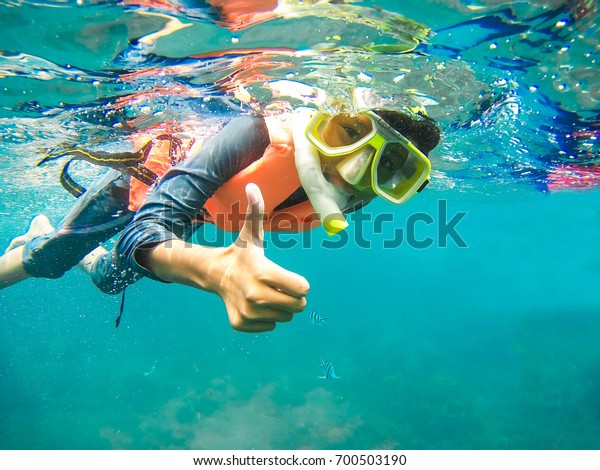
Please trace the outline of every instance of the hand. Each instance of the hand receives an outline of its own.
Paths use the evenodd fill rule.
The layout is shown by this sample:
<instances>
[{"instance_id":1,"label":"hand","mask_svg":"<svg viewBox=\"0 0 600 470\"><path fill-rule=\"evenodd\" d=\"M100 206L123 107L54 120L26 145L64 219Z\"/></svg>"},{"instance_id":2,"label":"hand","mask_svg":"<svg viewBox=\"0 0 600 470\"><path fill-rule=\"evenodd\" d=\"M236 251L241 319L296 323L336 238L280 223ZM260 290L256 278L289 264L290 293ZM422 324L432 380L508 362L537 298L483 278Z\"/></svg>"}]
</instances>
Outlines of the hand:
<instances>
[{"instance_id":1,"label":"hand","mask_svg":"<svg viewBox=\"0 0 600 470\"><path fill-rule=\"evenodd\" d=\"M233 244L225 248L211 248L174 239L162 243L149 250L136 253L136 260L164 281L178 283L217 293L224 301L231 326L237 330L247 332L261 332L274 330L277 322L287 322L293 318L293 314L302 311L305 307L309 284L305 278L295 273L286 270L265 257L263 245L263 223L264 201L259 188L253 184L249 184L246 188L248 203L246 219L238 238Z\"/></svg>"},{"instance_id":2,"label":"hand","mask_svg":"<svg viewBox=\"0 0 600 470\"><path fill-rule=\"evenodd\" d=\"M238 331L253 332L273 331L277 322L287 322L293 318L293 314L302 311L305 307L309 284L305 278L295 273L286 270L265 257L263 245L264 235L263 224L264 201L258 185L250 184L246 187L248 203L246 219L238 238L234 243L225 250L226 268L223 273L220 284L216 290L225 303L231 326Z\"/></svg>"}]
</instances>

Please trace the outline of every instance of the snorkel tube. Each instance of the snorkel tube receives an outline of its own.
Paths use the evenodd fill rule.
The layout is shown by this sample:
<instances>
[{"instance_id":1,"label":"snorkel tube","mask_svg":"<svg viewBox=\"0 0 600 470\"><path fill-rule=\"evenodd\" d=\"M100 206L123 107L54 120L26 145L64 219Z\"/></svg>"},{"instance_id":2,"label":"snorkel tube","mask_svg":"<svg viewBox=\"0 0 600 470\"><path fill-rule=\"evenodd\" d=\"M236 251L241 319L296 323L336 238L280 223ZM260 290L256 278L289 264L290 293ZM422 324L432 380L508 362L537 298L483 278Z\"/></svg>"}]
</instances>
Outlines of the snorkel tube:
<instances>
[{"instance_id":1,"label":"snorkel tube","mask_svg":"<svg viewBox=\"0 0 600 470\"><path fill-rule=\"evenodd\" d=\"M294 113L292 133L295 151L295 163L301 184L328 235L332 236L346 228L348 224L339 206L347 203L347 196L343 194L325 179L321 167L320 158L317 150L308 140L305 135L305 131L315 110L307 108L300 108Z\"/></svg>"}]
</instances>

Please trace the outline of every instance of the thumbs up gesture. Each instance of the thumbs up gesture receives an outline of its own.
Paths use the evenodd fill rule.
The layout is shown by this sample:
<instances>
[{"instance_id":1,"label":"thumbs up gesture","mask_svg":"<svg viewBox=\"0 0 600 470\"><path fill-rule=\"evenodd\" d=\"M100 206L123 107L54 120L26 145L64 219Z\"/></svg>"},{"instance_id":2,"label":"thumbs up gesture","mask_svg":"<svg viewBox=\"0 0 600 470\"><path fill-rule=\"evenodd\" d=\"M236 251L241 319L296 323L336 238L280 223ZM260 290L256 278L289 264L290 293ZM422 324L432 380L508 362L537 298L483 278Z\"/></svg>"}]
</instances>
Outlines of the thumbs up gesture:
<instances>
[{"instance_id":1,"label":"thumbs up gesture","mask_svg":"<svg viewBox=\"0 0 600 470\"><path fill-rule=\"evenodd\" d=\"M231 326L236 330L248 332L260 332L273 330L278 322L287 322L293 318L293 314L302 311L305 307L309 284L305 278L283 268L265 257L263 245L264 235L263 224L264 202L260 189L254 183L246 186L248 204L246 219L238 238L234 243L225 249L225 256L228 260L227 267L224 272L217 293L222 297L227 310Z\"/></svg>"},{"instance_id":2,"label":"thumbs up gesture","mask_svg":"<svg viewBox=\"0 0 600 470\"><path fill-rule=\"evenodd\" d=\"M281 267L265 257L263 245L264 236L263 223L264 201L259 188L254 183L246 186L248 205L245 222L236 241L226 248L214 248L188 243L181 240L169 240L169 243L162 243L138 256L139 262L164 281L180 283L218 294L225 303L230 323L235 330L247 332L261 332L273 330L278 322L289 322L295 314L305 309L309 284L305 278Z\"/></svg>"}]
</instances>

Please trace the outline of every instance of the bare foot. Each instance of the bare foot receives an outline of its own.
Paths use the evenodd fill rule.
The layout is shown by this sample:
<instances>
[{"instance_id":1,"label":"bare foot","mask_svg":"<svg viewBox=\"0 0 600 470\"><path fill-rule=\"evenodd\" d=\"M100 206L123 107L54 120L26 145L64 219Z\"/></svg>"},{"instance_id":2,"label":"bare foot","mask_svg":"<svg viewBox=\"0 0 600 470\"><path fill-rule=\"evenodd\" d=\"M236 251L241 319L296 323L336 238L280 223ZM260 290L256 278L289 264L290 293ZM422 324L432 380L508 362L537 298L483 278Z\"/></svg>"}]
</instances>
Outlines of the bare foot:
<instances>
[{"instance_id":1,"label":"bare foot","mask_svg":"<svg viewBox=\"0 0 600 470\"><path fill-rule=\"evenodd\" d=\"M30 240L36 237L44 235L53 231L54 229L49 220L45 215L37 215L31 222L28 231L24 234L13 239L5 251L7 253L12 250L23 245Z\"/></svg>"}]
</instances>

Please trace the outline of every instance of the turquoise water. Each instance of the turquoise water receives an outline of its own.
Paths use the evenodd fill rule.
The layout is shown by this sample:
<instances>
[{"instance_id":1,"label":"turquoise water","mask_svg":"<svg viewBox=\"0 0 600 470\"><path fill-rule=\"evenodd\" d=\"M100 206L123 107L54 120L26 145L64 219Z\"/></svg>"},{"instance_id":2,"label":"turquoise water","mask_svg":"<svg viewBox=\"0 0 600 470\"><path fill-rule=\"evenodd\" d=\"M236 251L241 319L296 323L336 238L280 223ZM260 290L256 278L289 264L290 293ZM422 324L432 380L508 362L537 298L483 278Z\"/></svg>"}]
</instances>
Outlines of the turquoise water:
<instances>
[{"instance_id":1,"label":"turquoise water","mask_svg":"<svg viewBox=\"0 0 600 470\"><path fill-rule=\"evenodd\" d=\"M342 13L349 5L337 5L329 19L312 16L272 20L232 32L197 8L168 13L194 25L160 39L136 61L128 42L162 28L161 20L115 2L53 2L49 7L22 2L1 2L3 35L0 41L2 186L0 239L5 243L23 231L32 216L44 212L56 223L73 202L56 181L59 167L35 168L44 148L78 143L119 146L123 138L110 104L118 97L180 83L212 100L181 96L155 96L141 105L128 103L127 117L148 116L159 110L169 116L200 115L212 119L253 110L233 95L240 84L264 106L277 100L261 86L268 79L296 79L322 87L349 105L348 86L372 87L396 106L422 104L439 123L445 137L431 156L435 171L431 186L405 206L393 208L378 200L366 208L367 214L392 214L395 224L385 223L383 234L353 221L345 247L332 249L320 231L293 238L299 244L293 249L276 248L276 240L267 239L267 257L307 278L312 285L306 312L269 334L251 335L231 331L221 300L205 292L144 280L129 288L122 326L113 328L120 298L100 294L80 271L73 270L59 280L29 280L0 292L0 448L14 449L600 449L600 250L600 189L542 191L552 170L564 164L598 161L598 34L596 1L541 8L535 2L507 4L460 2L362 2L350 5L397 29L379 29ZM275 54L237 82L233 57L208 63L190 59L188 70L123 81L123 73L179 65L181 58L229 48L283 47L328 50L291 59ZM405 44L407 25L392 22L398 12L433 29L414 54L349 50L341 54L321 44L355 47L369 43ZM404 228L413 214L428 214L435 223L416 223L415 240L432 239L433 245L419 250L406 241L395 249L386 248L394 228ZM467 214L455 227L466 248L440 236L440 201L446 201L448 216ZM322 380L321 358L331 361L340 379ZM307 313L313 310L328 318L326 327L310 324ZM80 177L93 179L100 170L83 166ZM481 33L495 23L496 38ZM363 248L358 232L371 243ZM253 78L258 69L269 78Z\"/></svg>"}]
</instances>

